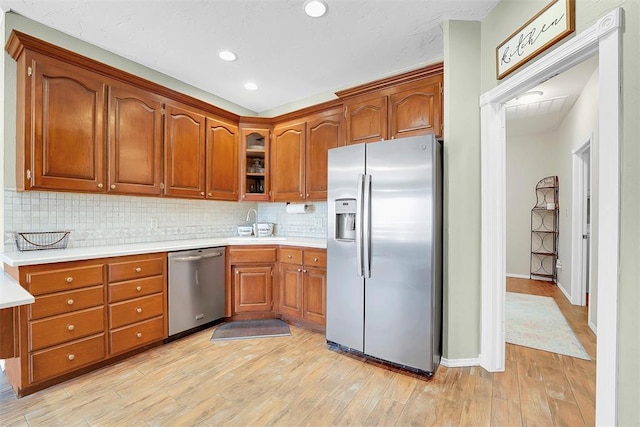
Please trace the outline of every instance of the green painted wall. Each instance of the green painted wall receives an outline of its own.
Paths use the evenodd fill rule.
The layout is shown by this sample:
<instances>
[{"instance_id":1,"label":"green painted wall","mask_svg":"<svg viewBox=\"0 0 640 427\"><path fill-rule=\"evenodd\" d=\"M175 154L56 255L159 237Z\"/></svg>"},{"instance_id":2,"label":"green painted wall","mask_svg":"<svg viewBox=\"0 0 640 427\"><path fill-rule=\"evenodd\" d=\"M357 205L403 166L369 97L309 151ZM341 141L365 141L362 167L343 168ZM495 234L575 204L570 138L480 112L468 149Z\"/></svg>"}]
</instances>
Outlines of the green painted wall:
<instances>
[{"instance_id":1,"label":"green painted wall","mask_svg":"<svg viewBox=\"0 0 640 427\"><path fill-rule=\"evenodd\" d=\"M469 71L480 69L480 22L447 21L444 28L444 65L445 69L444 90L445 96L444 109L444 201L444 263L444 357L451 359L477 358L480 350L480 208L480 120L478 99L480 95L480 75Z\"/></svg>"}]
</instances>

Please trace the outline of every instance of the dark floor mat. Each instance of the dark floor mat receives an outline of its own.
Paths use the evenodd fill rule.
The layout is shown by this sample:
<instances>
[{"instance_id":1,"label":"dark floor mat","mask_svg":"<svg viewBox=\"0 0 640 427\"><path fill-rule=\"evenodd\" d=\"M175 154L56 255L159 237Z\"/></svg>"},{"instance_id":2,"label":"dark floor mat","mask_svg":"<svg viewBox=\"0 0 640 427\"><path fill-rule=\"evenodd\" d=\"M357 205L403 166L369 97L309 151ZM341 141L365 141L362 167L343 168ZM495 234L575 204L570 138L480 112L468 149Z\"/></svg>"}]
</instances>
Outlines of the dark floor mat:
<instances>
[{"instance_id":1,"label":"dark floor mat","mask_svg":"<svg viewBox=\"0 0 640 427\"><path fill-rule=\"evenodd\" d=\"M261 319L259 320L233 321L222 325L216 328L211 338L211 341L255 338L266 337L287 336L291 334L288 324L281 320L277 319Z\"/></svg>"}]
</instances>

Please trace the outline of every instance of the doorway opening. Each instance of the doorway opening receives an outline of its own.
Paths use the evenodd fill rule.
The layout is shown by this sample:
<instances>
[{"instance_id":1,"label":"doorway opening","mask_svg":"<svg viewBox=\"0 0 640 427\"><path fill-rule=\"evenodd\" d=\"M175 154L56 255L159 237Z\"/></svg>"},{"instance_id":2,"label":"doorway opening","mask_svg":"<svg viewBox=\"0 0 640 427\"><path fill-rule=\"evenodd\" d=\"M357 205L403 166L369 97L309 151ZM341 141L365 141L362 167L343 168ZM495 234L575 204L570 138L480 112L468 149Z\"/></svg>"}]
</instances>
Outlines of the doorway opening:
<instances>
[{"instance_id":1,"label":"doorway opening","mask_svg":"<svg viewBox=\"0 0 640 427\"><path fill-rule=\"evenodd\" d=\"M622 9L618 7L601 18L593 25L514 75L498 86L480 96L481 114L481 190L482 194L481 245L481 340L480 365L491 372L504 370L505 362L504 310L505 298L505 126L505 102L594 55L599 54L599 91L598 110L599 122L598 139L602 145L598 151L598 188L607 189L599 194L597 226L599 231L597 244L594 248L598 255L597 279L602 288L597 297L597 314L599 338L597 344L596 425L615 425L617 395L616 374L611 372L617 361L618 335L617 322L618 310L619 238L619 214L620 192L619 184L620 126L620 82Z\"/></svg>"}]
</instances>

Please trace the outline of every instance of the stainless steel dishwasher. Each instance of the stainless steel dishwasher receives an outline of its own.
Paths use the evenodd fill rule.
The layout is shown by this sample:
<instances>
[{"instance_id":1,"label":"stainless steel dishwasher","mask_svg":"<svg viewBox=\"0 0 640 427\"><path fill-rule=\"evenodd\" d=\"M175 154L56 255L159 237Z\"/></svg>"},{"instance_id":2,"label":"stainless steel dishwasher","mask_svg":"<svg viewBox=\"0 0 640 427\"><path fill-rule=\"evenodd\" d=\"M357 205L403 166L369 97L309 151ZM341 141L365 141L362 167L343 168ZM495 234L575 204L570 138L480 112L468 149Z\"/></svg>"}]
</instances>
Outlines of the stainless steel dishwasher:
<instances>
[{"instance_id":1,"label":"stainless steel dishwasher","mask_svg":"<svg viewBox=\"0 0 640 427\"><path fill-rule=\"evenodd\" d=\"M182 335L214 322L224 317L225 293L225 247L209 248L168 253L168 305L169 337Z\"/></svg>"}]
</instances>

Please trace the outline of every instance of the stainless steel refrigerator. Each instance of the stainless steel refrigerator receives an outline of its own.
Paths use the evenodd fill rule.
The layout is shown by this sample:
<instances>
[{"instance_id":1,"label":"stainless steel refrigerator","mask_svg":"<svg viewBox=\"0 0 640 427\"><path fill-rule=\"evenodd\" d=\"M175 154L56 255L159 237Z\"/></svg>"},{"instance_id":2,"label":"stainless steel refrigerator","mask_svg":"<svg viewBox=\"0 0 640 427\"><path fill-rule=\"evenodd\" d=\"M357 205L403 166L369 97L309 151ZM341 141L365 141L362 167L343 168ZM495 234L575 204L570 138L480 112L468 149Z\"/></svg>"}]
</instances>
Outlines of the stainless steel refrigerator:
<instances>
[{"instance_id":1,"label":"stainless steel refrigerator","mask_svg":"<svg viewBox=\"0 0 640 427\"><path fill-rule=\"evenodd\" d=\"M327 303L326 338L328 344L344 350L363 354L428 375L433 374L441 358L442 285L442 148L432 135L426 135L329 149L328 190Z\"/></svg>"}]
</instances>

